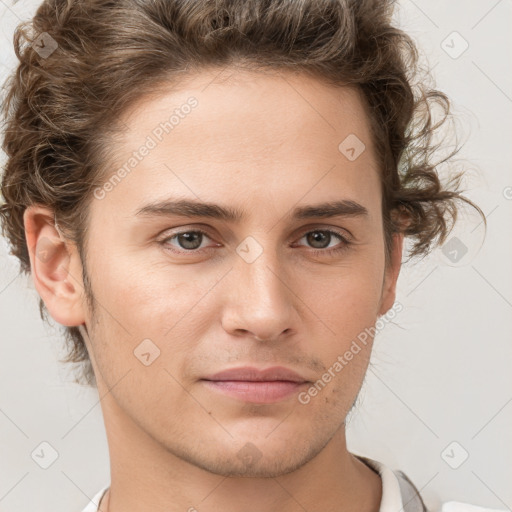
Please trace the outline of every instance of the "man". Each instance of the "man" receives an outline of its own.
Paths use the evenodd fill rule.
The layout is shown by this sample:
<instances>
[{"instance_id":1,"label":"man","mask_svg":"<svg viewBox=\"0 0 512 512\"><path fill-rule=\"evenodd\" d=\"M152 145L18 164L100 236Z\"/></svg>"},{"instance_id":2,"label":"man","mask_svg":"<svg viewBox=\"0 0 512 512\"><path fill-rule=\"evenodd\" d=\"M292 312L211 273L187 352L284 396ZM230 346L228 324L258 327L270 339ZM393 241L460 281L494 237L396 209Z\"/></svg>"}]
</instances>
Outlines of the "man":
<instances>
[{"instance_id":1,"label":"man","mask_svg":"<svg viewBox=\"0 0 512 512\"><path fill-rule=\"evenodd\" d=\"M64 327L75 344L72 360L89 362L100 397L110 452L111 483L99 491L85 511L227 511L423 511L427 509L410 479L375 460L349 453L344 422L356 400L371 357L373 325L393 308L405 234L416 238L413 254L427 253L435 233L443 240L444 206L463 196L415 181L405 189L397 163L410 142L404 132L417 109L398 45L408 37L390 24L391 2L301 2L118 1L114 4L92 1L68 2L45 1L34 18L34 44L22 54L21 75L12 84L7 104L21 97L4 138L9 160L2 183L4 224L15 253L30 274L47 312ZM438 184L434 168L409 160L405 177L423 172Z\"/></svg>"}]
</instances>

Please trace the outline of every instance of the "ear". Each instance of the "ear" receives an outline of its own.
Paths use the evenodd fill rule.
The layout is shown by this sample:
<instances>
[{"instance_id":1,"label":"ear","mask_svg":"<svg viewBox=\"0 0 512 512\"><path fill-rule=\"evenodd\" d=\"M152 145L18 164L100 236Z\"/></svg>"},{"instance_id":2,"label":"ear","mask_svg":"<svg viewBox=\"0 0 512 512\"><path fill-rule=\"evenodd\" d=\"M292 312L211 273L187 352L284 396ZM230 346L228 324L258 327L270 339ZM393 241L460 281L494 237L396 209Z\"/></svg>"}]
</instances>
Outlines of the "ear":
<instances>
[{"instance_id":1,"label":"ear","mask_svg":"<svg viewBox=\"0 0 512 512\"><path fill-rule=\"evenodd\" d=\"M392 247L390 260L384 274L380 308L378 314L380 316L385 314L394 304L396 296L396 286L401 266L404 235L403 233L395 233L392 237Z\"/></svg>"},{"instance_id":2,"label":"ear","mask_svg":"<svg viewBox=\"0 0 512 512\"><path fill-rule=\"evenodd\" d=\"M82 298L84 290L82 280L81 262L75 245L63 238L57 229L54 222L54 212L49 208L37 205L28 206L24 213L24 223L25 233L30 260L32 278L36 289L43 301L51 316L59 323L65 326L76 326L85 323Z\"/></svg>"}]
</instances>

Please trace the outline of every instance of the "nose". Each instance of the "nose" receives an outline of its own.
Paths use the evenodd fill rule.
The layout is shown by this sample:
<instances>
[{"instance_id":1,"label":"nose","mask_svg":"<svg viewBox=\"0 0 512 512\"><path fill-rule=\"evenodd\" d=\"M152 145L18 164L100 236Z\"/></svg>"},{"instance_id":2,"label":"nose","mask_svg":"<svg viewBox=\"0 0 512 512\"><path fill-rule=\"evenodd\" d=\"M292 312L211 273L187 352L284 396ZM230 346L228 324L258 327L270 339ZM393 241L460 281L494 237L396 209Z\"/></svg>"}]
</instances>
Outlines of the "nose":
<instances>
[{"instance_id":1,"label":"nose","mask_svg":"<svg viewBox=\"0 0 512 512\"><path fill-rule=\"evenodd\" d=\"M293 291L291 283L290 271L285 270L278 260L277 256L269 251L264 251L255 260L250 263L242 258L236 258L234 266L224 285L228 289L226 294L228 298L224 305L222 320L223 327L230 335L252 337L259 341L276 341L295 331L294 323L298 320L297 304L300 300Z\"/></svg>"}]
</instances>

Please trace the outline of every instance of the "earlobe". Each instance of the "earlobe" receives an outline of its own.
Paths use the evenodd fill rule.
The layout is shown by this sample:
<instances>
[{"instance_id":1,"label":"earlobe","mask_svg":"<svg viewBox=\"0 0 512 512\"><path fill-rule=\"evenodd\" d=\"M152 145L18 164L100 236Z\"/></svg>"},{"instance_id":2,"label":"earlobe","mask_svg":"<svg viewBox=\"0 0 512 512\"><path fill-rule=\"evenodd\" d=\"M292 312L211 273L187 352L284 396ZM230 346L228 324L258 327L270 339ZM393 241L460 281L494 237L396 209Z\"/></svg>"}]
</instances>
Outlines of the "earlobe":
<instances>
[{"instance_id":1,"label":"earlobe","mask_svg":"<svg viewBox=\"0 0 512 512\"><path fill-rule=\"evenodd\" d=\"M72 271L78 266L76 260L78 256L76 251L70 251L69 244L64 238L55 225L52 210L46 207L35 205L27 207L24 213L24 226L31 267L31 272L34 285L50 314L59 323L66 326L75 326L84 322L81 297L83 288L81 281L81 273Z\"/></svg>"},{"instance_id":2,"label":"earlobe","mask_svg":"<svg viewBox=\"0 0 512 512\"><path fill-rule=\"evenodd\" d=\"M392 243L393 243L389 265L385 270L381 299L381 305L378 314L380 316L384 315L394 304L396 296L396 286L401 267L404 235L403 233L394 233L392 239Z\"/></svg>"}]
</instances>

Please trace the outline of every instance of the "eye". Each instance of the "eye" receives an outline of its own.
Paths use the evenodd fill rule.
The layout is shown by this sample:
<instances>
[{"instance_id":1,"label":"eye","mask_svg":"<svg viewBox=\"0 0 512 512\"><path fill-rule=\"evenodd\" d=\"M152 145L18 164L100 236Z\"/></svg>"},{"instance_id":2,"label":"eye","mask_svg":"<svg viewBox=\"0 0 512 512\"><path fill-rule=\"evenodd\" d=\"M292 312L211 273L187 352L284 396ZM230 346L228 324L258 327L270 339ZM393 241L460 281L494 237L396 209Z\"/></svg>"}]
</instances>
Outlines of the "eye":
<instances>
[{"instance_id":1,"label":"eye","mask_svg":"<svg viewBox=\"0 0 512 512\"><path fill-rule=\"evenodd\" d=\"M204 237L210 238L205 231L198 229L193 230L182 231L167 237L160 241L165 247L167 249L173 252L181 253L186 252L194 252L199 250ZM171 248L174 246L167 242L175 240L179 244L177 249Z\"/></svg>"},{"instance_id":2,"label":"eye","mask_svg":"<svg viewBox=\"0 0 512 512\"><path fill-rule=\"evenodd\" d=\"M348 249L352 242L344 235L336 230L324 229L315 229L304 233L300 240L306 237L307 243L318 246L310 251L317 255L331 255L336 254ZM166 249L172 252L180 254L200 252L201 249L211 249L214 247L201 247L205 237L211 239L206 231L199 229L194 230L182 231L166 237L159 241ZM328 247L333 240L333 236L342 242L332 247ZM170 243L174 241L177 245Z\"/></svg>"},{"instance_id":3,"label":"eye","mask_svg":"<svg viewBox=\"0 0 512 512\"><path fill-rule=\"evenodd\" d=\"M315 247L312 252L319 255L329 255L339 253L349 248L351 243L347 237L338 231L325 229L316 229L305 233L301 238L301 239L305 238L309 244L319 246L321 248ZM329 243L333 240L333 236L341 241L341 244L338 244L333 247L329 247Z\"/></svg>"}]
</instances>

